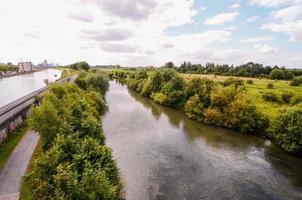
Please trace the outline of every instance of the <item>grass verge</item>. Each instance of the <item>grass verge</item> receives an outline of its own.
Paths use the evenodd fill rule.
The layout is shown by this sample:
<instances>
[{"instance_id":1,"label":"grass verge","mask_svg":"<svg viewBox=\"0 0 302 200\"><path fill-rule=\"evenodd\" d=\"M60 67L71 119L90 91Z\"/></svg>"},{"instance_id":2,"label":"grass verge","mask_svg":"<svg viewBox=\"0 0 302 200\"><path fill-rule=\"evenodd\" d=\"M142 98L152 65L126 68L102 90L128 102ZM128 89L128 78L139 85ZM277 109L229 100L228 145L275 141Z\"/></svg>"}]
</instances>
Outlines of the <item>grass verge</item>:
<instances>
[{"instance_id":1,"label":"grass verge","mask_svg":"<svg viewBox=\"0 0 302 200\"><path fill-rule=\"evenodd\" d=\"M40 140L39 141L35 149L28 167L26 174L23 178L21 184L21 188L19 200L30 200L34 199L33 194L33 189L32 187L34 184L33 185L34 177L29 175L31 174L30 173L34 171L34 163L37 158L41 155L42 151L42 144Z\"/></svg>"},{"instance_id":2,"label":"grass verge","mask_svg":"<svg viewBox=\"0 0 302 200\"><path fill-rule=\"evenodd\" d=\"M23 136L26 132L28 128L28 126L26 122L23 122L21 125L0 144L0 169L3 167L6 161L11 153L22 138Z\"/></svg>"}]
</instances>

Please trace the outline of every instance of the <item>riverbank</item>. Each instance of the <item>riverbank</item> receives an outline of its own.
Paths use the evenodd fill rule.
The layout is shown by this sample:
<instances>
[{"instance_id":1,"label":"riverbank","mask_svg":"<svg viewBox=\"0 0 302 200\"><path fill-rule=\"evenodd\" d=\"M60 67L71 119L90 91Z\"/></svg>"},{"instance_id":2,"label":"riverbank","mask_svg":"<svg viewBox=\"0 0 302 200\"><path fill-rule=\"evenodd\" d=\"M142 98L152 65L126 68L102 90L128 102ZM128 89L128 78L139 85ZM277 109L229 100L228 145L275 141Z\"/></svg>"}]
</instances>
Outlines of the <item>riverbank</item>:
<instances>
[{"instance_id":1,"label":"riverbank","mask_svg":"<svg viewBox=\"0 0 302 200\"><path fill-rule=\"evenodd\" d=\"M106 97L108 109L103 118L103 126L106 137L107 145L112 148L114 159L116 160L127 189L126 194L126 199L138 199L142 200L157 199L213 199L217 200L234 199L252 199L256 200L269 199L302 199L302 176L300 172L302 164L302 159L287 153L277 146L259 137L252 135L243 134L227 129L202 124L188 118L181 112L175 109L155 103L149 98L143 97L138 93L117 82L112 81Z\"/></svg>"},{"instance_id":2,"label":"riverbank","mask_svg":"<svg viewBox=\"0 0 302 200\"><path fill-rule=\"evenodd\" d=\"M50 68L41 68L39 69L34 69L33 71L27 72L14 72L0 73L0 79L11 77L16 76L28 74L31 74L37 72L43 71L48 69Z\"/></svg>"},{"instance_id":3,"label":"riverbank","mask_svg":"<svg viewBox=\"0 0 302 200\"><path fill-rule=\"evenodd\" d=\"M239 131L239 132L256 134L270 139L283 148L286 151L298 155L302 153L301 135L298 129L302 126L300 119L302 117L301 110L302 105L299 101L294 105L283 111L278 113L277 117L271 118L268 113L273 111L267 108L266 113L262 112L258 109L258 105L253 102L253 97L246 88L254 87L254 83L249 81L248 83L238 79L228 79L224 81L215 81L207 79L195 78L185 79L173 70L169 69L159 69L157 70L116 70L111 72L111 76L116 78L126 84L131 89L139 93L143 96L150 98L155 102L167 106L172 107L184 112L190 118L202 123L223 127ZM283 102L288 101L294 96L286 90L282 95ZM268 95L262 85L258 90L263 89L263 94Z\"/></svg>"}]
</instances>

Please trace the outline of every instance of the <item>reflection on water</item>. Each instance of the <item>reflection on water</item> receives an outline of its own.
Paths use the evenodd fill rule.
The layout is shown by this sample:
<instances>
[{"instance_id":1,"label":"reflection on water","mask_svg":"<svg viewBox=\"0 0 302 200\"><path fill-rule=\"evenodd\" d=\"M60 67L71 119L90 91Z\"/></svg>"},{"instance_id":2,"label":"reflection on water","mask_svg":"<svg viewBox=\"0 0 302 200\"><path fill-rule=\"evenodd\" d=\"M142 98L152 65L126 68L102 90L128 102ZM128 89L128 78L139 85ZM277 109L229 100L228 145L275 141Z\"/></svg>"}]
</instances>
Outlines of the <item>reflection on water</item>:
<instances>
[{"instance_id":1,"label":"reflection on water","mask_svg":"<svg viewBox=\"0 0 302 200\"><path fill-rule=\"evenodd\" d=\"M61 74L61 70L48 69L48 70L27 74L16 76L0 79L0 107L1 107L33 92L43 87L47 85L42 81L45 79L49 79L50 83L60 78Z\"/></svg>"},{"instance_id":2,"label":"reflection on water","mask_svg":"<svg viewBox=\"0 0 302 200\"><path fill-rule=\"evenodd\" d=\"M117 161L126 185L127 199L131 200L158 199L289 199L302 199L302 175L301 171L302 159L287 154L274 145L266 146L264 139L224 129L203 125L187 118L181 113L175 110L161 106L128 90L115 82L111 82L107 98L109 109L103 119L104 130L107 137L107 143L113 150L114 157Z\"/></svg>"}]
</instances>

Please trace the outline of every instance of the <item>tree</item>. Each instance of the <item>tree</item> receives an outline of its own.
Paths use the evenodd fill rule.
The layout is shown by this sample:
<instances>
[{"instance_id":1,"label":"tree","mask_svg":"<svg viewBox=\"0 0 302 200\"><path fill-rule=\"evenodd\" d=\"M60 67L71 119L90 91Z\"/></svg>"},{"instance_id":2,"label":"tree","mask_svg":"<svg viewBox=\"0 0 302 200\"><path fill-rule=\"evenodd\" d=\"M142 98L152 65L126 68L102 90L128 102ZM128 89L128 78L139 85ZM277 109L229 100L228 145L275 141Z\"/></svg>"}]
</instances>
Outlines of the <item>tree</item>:
<instances>
[{"instance_id":1,"label":"tree","mask_svg":"<svg viewBox=\"0 0 302 200\"><path fill-rule=\"evenodd\" d=\"M270 73L269 77L274 80L281 80L285 78L285 75L283 70L279 69L275 69Z\"/></svg>"},{"instance_id":2,"label":"tree","mask_svg":"<svg viewBox=\"0 0 302 200\"><path fill-rule=\"evenodd\" d=\"M167 62L164 67L167 68L175 68L175 66L173 62Z\"/></svg>"},{"instance_id":3,"label":"tree","mask_svg":"<svg viewBox=\"0 0 302 200\"><path fill-rule=\"evenodd\" d=\"M301 154L302 152L302 110L301 108L297 108L295 109L289 109L284 112L281 112L280 116L275 119L272 124L270 131L271 134L274 139L274 141L278 144L284 149L289 152L297 154Z\"/></svg>"}]
</instances>

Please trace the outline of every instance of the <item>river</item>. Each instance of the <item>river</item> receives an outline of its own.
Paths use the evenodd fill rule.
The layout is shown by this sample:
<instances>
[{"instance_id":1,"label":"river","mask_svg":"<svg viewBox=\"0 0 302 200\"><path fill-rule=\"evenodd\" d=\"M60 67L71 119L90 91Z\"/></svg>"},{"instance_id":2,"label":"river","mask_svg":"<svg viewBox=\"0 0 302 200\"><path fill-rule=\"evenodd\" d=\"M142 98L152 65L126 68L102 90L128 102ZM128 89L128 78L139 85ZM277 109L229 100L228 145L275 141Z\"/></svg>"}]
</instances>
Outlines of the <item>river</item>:
<instances>
[{"instance_id":1,"label":"river","mask_svg":"<svg viewBox=\"0 0 302 200\"><path fill-rule=\"evenodd\" d=\"M138 200L161 199L180 200L211 199L215 200L226 199L287 199L302 199L302 159L286 153L278 147L258 137L247 135L224 129L200 124L185 117L181 112L155 104L150 100L139 96L125 87L114 82L110 82L110 88L106 97L109 109L103 118L103 125L107 140L107 144L112 148L114 157L117 161L126 189L126 196L128 200Z\"/></svg>"},{"instance_id":2,"label":"river","mask_svg":"<svg viewBox=\"0 0 302 200\"><path fill-rule=\"evenodd\" d=\"M45 79L49 79L50 83L60 78L62 71L53 69L49 69L43 71L27 74L0 79L0 107L1 107L16 100L33 92L41 88L46 86L46 85L43 80Z\"/></svg>"}]
</instances>

